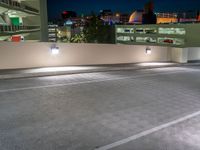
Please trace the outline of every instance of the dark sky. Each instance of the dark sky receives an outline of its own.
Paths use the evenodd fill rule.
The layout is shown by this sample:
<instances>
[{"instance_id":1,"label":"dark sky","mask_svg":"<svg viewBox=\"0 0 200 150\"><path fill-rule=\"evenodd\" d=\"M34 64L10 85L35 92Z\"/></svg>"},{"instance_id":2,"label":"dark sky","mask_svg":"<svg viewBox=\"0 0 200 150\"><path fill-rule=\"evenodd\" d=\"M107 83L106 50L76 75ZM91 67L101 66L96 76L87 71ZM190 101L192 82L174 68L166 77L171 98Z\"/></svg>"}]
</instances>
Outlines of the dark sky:
<instances>
[{"instance_id":1,"label":"dark sky","mask_svg":"<svg viewBox=\"0 0 200 150\"><path fill-rule=\"evenodd\" d=\"M90 14L91 11L98 12L102 9L110 9L115 12L117 11L129 13L136 9L142 9L144 5L148 0L48 0L48 8L49 18L58 18L63 10L70 10L75 11L79 14ZM154 0L155 7L155 11L166 12L189 11L187 10L200 10L200 0Z\"/></svg>"}]
</instances>

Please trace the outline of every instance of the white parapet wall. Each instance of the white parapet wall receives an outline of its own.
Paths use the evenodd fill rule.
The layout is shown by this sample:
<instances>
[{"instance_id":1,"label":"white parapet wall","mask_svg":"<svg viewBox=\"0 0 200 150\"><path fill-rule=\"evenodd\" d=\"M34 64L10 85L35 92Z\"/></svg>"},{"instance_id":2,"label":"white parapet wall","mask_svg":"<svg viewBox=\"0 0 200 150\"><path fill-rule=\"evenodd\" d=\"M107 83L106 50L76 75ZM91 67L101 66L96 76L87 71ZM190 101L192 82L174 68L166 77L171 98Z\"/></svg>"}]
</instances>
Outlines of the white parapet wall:
<instances>
[{"instance_id":1,"label":"white parapet wall","mask_svg":"<svg viewBox=\"0 0 200 150\"><path fill-rule=\"evenodd\" d=\"M195 61L200 61L200 47L194 47L192 48L188 48L188 61L192 61L190 62Z\"/></svg>"},{"instance_id":2,"label":"white parapet wall","mask_svg":"<svg viewBox=\"0 0 200 150\"><path fill-rule=\"evenodd\" d=\"M171 48L171 61L181 63L187 63L188 61L188 48Z\"/></svg>"},{"instance_id":3,"label":"white parapet wall","mask_svg":"<svg viewBox=\"0 0 200 150\"><path fill-rule=\"evenodd\" d=\"M171 48L171 61L180 63L195 62L200 61L200 47L190 47L188 48Z\"/></svg>"},{"instance_id":4,"label":"white parapet wall","mask_svg":"<svg viewBox=\"0 0 200 150\"><path fill-rule=\"evenodd\" d=\"M0 69L12 69L21 68L44 67L60 66L79 65L88 65L111 64L127 63L148 62L162 62L171 61L171 48L165 47L156 46L134 45L127 45L105 44L75 44L59 43L55 45L59 48L59 54L55 55L51 54L51 47L54 43L49 43L37 42L33 43L29 42L20 43L0 42ZM146 51L147 46L151 51L151 54L147 55Z\"/></svg>"}]
</instances>

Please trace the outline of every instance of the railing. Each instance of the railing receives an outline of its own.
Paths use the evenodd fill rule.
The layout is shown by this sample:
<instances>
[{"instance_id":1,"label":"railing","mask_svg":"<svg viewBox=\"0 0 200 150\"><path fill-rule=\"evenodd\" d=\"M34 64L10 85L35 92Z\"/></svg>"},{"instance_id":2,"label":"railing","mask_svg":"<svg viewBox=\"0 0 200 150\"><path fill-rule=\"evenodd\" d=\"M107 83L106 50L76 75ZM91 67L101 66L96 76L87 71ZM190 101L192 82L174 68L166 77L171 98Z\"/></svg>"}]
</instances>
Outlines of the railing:
<instances>
[{"instance_id":1,"label":"railing","mask_svg":"<svg viewBox=\"0 0 200 150\"><path fill-rule=\"evenodd\" d=\"M1 3L5 5L11 6L22 10L25 11L30 11L35 13L39 13L39 10L36 9L21 3L17 2L18 1L6 0L0 0L0 4Z\"/></svg>"},{"instance_id":2,"label":"railing","mask_svg":"<svg viewBox=\"0 0 200 150\"><path fill-rule=\"evenodd\" d=\"M40 27L38 26L18 26L10 25L12 26L4 25L0 25L0 34L5 33L9 33L24 32L33 31L38 29L39 31Z\"/></svg>"}]
</instances>

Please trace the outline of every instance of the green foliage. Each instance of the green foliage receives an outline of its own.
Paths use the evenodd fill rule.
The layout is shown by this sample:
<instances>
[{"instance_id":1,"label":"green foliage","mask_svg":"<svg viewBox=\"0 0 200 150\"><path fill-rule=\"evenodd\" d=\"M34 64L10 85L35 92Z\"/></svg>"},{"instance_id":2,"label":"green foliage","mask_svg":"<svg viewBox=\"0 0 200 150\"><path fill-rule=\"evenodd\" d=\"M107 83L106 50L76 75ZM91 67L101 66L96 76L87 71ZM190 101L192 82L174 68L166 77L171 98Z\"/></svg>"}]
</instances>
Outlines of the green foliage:
<instances>
[{"instance_id":1,"label":"green foliage","mask_svg":"<svg viewBox=\"0 0 200 150\"><path fill-rule=\"evenodd\" d=\"M86 42L85 35L82 33L78 34L75 34L70 40L70 42L75 43L82 43Z\"/></svg>"},{"instance_id":2,"label":"green foliage","mask_svg":"<svg viewBox=\"0 0 200 150\"><path fill-rule=\"evenodd\" d=\"M97 43L97 40L98 28L101 24L101 23L98 18L98 17L93 14L93 15L90 21L86 27L85 27L83 31L86 39L86 42L91 43Z\"/></svg>"},{"instance_id":3,"label":"green foliage","mask_svg":"<svg viewBox=\"0 0 200 150\"><path fill-rule=\"evenodd\" d=\"M73 36L69 38L67 37L61 37L63 38L59 39L61 41L59 42L72 43L114 43L115 41L115 37L114 26L106 25L104 25L103 21L98 18L99 17L94 14L93 14L90 20L86 26L84 28L82 32L78 34L72 35Z\"/></svg>"},{"instance_id":4,"label":"green foliage","mask_svg":"<svg viewBox=\"0 0 200 150\"><path fill-rule=\"evenodd\" d=\"M91 43L114 43L114 27L112 26L102 24L104 23L95 15L93 15L90 21L86 27L85 27L83 32L85 36L86 42Z\"/></svg>"},{"instance_id":5,"label":"green foliage","mask_svg":"<svg viewBox=\"0 0 200 150\"><path fill-rule=\"evenodd\" d=\"M64 37L58 40L58 42L69 43L85 43L86 41L85 35L82 33L78 34L76 34L70 38Z\"/></svg>"}]
</instances>

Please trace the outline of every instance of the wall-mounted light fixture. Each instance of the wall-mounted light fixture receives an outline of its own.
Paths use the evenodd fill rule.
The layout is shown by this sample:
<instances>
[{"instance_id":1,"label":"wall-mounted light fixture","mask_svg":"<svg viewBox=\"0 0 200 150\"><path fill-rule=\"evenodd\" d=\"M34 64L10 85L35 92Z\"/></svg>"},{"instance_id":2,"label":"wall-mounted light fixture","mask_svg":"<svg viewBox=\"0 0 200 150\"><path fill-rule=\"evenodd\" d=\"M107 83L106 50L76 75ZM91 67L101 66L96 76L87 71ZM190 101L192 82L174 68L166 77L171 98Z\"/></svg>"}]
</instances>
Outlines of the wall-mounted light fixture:
<instances>
[{"instance_id":1,"label":"wall-mounted light fixture","mask_svg":"<svg viewBox=\"0 0 200 150\"><path fill-rule=\"evenodd\" d=\"M58 55L60 51L59 46L58 48L55 44L51 46L51 54L54 55Z\"/></svg>"},{"instance_id":2,"label":"wall-mounted light fixture","mask_svg":"<svg viewBox=\"0 0 200 150\"><path fill-rule=\"evenodd\" d=\"M147 47L145 51L147 55L150 55L152 52L151 48L149 47Z\"/></svg>"}]
</instances>

